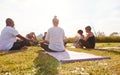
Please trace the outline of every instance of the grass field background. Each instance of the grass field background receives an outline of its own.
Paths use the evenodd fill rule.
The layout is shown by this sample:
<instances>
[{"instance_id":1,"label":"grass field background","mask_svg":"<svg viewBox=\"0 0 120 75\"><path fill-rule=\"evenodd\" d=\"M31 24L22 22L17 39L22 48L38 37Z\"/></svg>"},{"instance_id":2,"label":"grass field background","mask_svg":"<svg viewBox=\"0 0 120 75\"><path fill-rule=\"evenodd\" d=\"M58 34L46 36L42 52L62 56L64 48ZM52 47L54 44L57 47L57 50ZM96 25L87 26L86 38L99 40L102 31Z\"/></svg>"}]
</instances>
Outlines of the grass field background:
<instances>
[{"instance_id":1,"label":"grass field background","mask_svg":"<svg viewBox=\"0 0 120 75\"><path fill-rule=\"evenodd\" d=\"M0 53L0 75L119 75L120 73L120 49L110 50L103 50L105 51L91 49L91 50L75 48L72 48L68 47L72 44L68 44L70 45L65 49L67 49L78 52L82 52L89 53L101 56L110 56L111 58L112 59L108 60L90 61L78 62L73 63L61 64L55 59L47 54L39 47L30 47L26 50L17 51L1 52ZM97 43L96 45L96 49L97 48L109 47L120 46L120 43Z\"/></svg>"}]
</instances>

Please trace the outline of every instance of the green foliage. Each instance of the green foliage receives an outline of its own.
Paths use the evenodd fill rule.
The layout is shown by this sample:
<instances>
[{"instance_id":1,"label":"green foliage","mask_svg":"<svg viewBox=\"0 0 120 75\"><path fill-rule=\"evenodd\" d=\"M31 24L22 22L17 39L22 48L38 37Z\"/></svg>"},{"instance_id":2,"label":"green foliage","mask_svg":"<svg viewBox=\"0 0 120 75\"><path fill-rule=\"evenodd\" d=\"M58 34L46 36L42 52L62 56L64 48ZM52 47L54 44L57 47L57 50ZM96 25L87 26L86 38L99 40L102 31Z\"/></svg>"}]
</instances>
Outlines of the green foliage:
<instances>
[{"instance_id":1,"label":"green foliage","mask_svg":"<svg viewBox=\"0 0 120 75\"><path fill-rule=\"evenodd\" d=\"M114 32L109 35L111 36L119 36L119 33L118 32Z\"/></svg>"},{"instance_id":2,"label":"green foliage","mask_svg":"<svg viewBox=\"0 0 120 75\"><path fill-rule=\"evenodd\" d=\"M96 42L120 42L120 36L102 36L100 37L96 37Z\"/></svg>"},{"instance_id":3,"label":"green foliage","mask_svg":"<svg viewBox=\"0 0 120 75\"><path fill-rule=\"evenodd\" d=\"M66 42L69 43L73 43L78 40L78 37L76 36L74 37L70 37L66 39Z\"/></svg>"},{"instance_id":4,"label":"green foliage","mask_svg":"<svg viewBox=\"0 0 120 75\"><path fill-rule=\"evenodd\" d=\"M98 43L101 42L99 43L105 42L103 43L107 42L105 43L112 42L120 42L120 36L98 36L100 37L95 37L97 43L98 41ZM72 38L68 38L65 40L69 43L72 43L76 41L78 38L76 37L70 37Z\"/></svg>"}]
</instances>

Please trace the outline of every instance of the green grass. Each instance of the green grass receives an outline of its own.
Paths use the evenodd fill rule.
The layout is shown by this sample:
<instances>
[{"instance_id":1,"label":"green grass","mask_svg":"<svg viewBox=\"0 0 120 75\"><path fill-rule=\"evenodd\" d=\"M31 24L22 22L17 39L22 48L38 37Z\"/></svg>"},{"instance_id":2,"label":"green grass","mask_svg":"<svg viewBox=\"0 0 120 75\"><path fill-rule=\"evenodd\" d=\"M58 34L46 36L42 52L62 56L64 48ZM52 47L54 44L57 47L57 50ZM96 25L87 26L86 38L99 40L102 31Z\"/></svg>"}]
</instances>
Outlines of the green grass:
<instances>
[{"instance_id":1,"label":"green grass","mask_svg":"<svg viewBox=\"0 0 120 75\"><path fill-rule=\"evenodd\" d=\"M96 45L96 49L97 48L110 47L119 46L120 48L120 43L97 43Z\"/></svg>"},{"instance_id":2,"label":"green grass","mask_svg":"<svg viewBox=\"0 0 120 75\"><path fill-rule=\"evenodd\" d=\"M38 47L31 47L27 50L17 51L12 52L14 51L10 52L12 51L8 52L1 52L0 55L0 75L10 75L8 74L13 75L47 75L45 74L50 75L54 75L58 73L57 68L59 65L58 66L58 61L56 60L52 57L51 57L44 52Z\"/></svg>"},{"instance_id":3,"label":"green grass","mask_svg":"<svg viewBox=\"0 0 120 75\"><path fill-rule=\"evenodd\" d=\"M4 52L0 52L0 75L119 75L120 73L120 51L119 49L117 50L102 51L98 50L92 50L71 48L67 47L67 49L74 51L81 52L89 53L102 56L110 56L111 58L112 59L108 60L90 61L79 62L63 64L62 65L55 59L47 54L43 51L42 51L40 47L29 47L29 49L28 50L14 51ZM96 48L112 46L120 46L120 43L97 43Z\"/></svg>"}]
</instances>

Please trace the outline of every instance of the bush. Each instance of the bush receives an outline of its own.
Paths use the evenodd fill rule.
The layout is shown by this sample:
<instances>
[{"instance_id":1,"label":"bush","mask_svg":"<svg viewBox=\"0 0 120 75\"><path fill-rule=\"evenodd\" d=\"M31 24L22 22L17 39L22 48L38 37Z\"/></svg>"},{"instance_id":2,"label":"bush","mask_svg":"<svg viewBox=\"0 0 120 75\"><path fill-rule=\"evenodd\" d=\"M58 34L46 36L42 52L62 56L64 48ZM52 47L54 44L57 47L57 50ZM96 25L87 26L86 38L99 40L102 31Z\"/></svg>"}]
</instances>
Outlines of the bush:
<instances>
[{"instance_id":1,"label":"bush","mask_svg":"<svg viewBox=\"0 0 120 75\"><path fill-rule=\"evenodd\" d=\"M120 42L120 36L104 36L102 37L96 37L96 42Z\"/></svg>"},{"instance_id":2,"label":"bush","mask_svg":"<svg viewBox=\"0 0 120 75\"><path fill-rule=\"evenodd\" d=\"M97 42L101 42L99 43L105 42L103 43L107 42L105 43L110 42L120 42L120 36L98 36L100 37L95 37L96 41ZM66 39L67 44L68 43L72 43L76 41L77 41L78 38L75 36L76 37L71 37Z\"/></svg>"},{"instance_id":3,"label":"bush","mask_svg":"<svg viewBox=\"0 0 120 75\"><path fill-rule=\"evenodd\" d=\"M78 37L76 36L74 37L70 37L66 39L67 44L68 43L72 43L76 41L77 41Z\"/></svg>"}]
</instances>

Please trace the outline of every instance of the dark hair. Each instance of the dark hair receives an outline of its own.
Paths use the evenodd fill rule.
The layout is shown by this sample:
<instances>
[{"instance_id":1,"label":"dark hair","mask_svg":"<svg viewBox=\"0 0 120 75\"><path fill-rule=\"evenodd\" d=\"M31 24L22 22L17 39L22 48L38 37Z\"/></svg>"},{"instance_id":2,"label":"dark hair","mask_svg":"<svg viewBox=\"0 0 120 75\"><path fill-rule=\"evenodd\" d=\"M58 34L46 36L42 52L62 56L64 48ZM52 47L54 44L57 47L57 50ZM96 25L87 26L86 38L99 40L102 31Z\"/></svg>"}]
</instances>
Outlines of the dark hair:
<instances>
[{"instance_id":1,"label":"dark hair","mask_svg":"<svg viewBox=\"0 0 120 75\"><path fill-rule=\"evenodd\" d=\"M90 26L86 26L85 29L87 29L91 30L91 27Z\"/></svg>"},{"instance_id":2,"label":"dark hair","mask_svg":"<svg viewBox=\"0 0 120 75\"><path fill-rule=\"evenodd\" d=\"M14 22L11 18L7 18L6 21L6 26L9 26L14 27Z\"/></svg>"},{"instance_id":3,"label":"dark hair","mask_svg":"<svg viewBox=\"0 0 120 75\"><path fill-rule=\"evenodd\" d=\"M7 18L6 20L6 24L8 24L8 20L9 21L13 20L11 18Z\"/></svg>"},{"instance_id":4,"label":"dark hair","mask_svg":"<svg viewBox=\"0 0 120 75\"><path fill-rule=\"evenodd\" d=\"M82 30L78 30L78 33L83 33L83 31Z\"/></svg>"}]
</instances>

